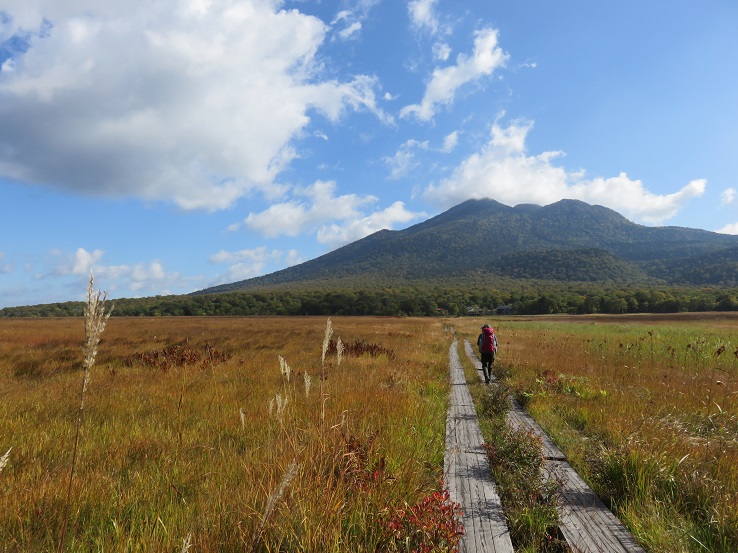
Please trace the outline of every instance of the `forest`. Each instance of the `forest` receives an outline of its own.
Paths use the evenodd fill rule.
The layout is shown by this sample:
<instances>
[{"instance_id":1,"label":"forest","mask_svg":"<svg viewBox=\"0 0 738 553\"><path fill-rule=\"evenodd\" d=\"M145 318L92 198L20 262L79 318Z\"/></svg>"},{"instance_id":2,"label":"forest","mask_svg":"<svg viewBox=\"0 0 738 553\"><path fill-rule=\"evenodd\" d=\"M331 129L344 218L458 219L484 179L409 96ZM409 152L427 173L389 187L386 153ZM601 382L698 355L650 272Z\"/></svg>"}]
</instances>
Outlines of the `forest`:
<instances>
[{"instance_id":1,"label":"forest","mask_svg":"<svg viewBox=\"0 0 738 553\"><path fill-rule=\"evenodd\" d=\"M488 286L478 283L443 285L433 284L367 288L320 286L263 289L210 294L111 299L114 305L113 316L300 316L361 315L388 316L458 316L492 314L501 306L510 306L509 313L520 315L549 314L598 314L703 312L738 310L738 289L725 287L625 286L616 284L588 283L577 284L551 281L503 281ZM30 306L0 308L0 317L50 317L83 316L84 302L71 301Z\"/></svg>"}]
</instances>

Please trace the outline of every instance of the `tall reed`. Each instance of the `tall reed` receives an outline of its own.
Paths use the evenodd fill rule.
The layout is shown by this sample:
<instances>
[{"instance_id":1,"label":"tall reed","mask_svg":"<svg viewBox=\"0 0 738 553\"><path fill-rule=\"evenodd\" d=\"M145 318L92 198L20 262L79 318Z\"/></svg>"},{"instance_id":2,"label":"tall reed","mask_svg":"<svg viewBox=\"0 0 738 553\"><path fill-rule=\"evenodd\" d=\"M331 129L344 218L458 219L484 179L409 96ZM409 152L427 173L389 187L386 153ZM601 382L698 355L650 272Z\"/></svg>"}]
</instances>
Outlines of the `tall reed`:
<instances>
[{"instance_id":1,"label":"tall reed","mask_svg":"<svg viewBox=\"0 0 738 553\"><path fill-rule=\"evenodd\" d=\"M97 348L101 335L113 309L105 311L108 292L94 291L94 278L91 273L88 286L87 302L84 313L85 337L83 368L83 373L79 398L79 406L74 441L73 454L68 483L63 527L58 550L61 553L64 548L69 516L73 480L77 459L80 431L83 419L86 392L90 381L91 373L98 352Z\"/></svg>"}]
</instances>

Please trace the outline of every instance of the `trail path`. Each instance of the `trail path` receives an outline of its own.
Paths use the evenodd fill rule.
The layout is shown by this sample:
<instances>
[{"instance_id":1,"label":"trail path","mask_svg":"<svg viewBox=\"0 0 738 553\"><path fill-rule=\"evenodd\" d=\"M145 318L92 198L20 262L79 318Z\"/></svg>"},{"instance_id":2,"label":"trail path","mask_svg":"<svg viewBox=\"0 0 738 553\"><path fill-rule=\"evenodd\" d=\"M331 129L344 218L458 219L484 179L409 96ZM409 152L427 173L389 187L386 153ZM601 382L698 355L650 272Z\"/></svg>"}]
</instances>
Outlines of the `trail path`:
<instances>
[{"instance_id":1,"label":"trail path","mask_svg":"<svg viewBox=\"0 0 738 553\"><path fill-rule=\"evenodd\" d=\"M461 553L480 553L484 552L505 553L514 552L498 495L495 488L487 458L482 446L483 440L476 413L458 354L456 338L449 350L451 392L446 427L446 450L444 462L444 476L452 500L460 504L465 531L461 539L459 549Z\"/></svg>"},{"instance_id":2,"label":"trail path","mask_svg":"<svg viewBox=\"0 0 738 553\"><path fill-rule=\"evenodd\" d=\"M499 551L513 551L497 494L490 474L488 462L481 446L482 439L475 411L459 359L456 339L449 352L452 391L447 422L445 473L452 499L460 503L465 514L463 519L467 534L459 550L468 552ZM558 504L559 508L560 528L572 551L579 553L645 553L635 539L571 467L563 454L524 409L513 399L513 407L508 415L508 423L515 428L532 431L542 439L546 463L543 477L556 479L562 483ZM468 340L464 340L465 352L477 370L479 378L483 378L480 361ZM487 544L491 538L499 539L500 543ZM476 488L485 488L480 494Z\"/></svg>"}]
</instances>

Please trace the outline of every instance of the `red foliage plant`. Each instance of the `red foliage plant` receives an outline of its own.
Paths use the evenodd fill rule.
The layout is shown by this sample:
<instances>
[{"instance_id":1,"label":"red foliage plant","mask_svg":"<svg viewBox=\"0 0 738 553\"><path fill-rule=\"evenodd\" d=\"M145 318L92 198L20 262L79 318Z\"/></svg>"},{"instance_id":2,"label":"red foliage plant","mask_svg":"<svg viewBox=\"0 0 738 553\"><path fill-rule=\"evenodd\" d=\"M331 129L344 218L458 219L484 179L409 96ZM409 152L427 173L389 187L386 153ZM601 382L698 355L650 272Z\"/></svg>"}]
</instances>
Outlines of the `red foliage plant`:
<instances>
[{"instance_id":1,"label":"red foliage plant","mask_svg":"<svg viewBox=\"0 0 738 553\"><path fill-rule=\"evenodd\" d=\"M157 368L163 372L167 372L170 368L183 366L200 364L201 368L205 369L226 361L231 358L231 354L214 349L207 341L203 352L192 348L187 345L173 345L167 346L159 351L134 353L128 356L125 360L126 365L130 367L137 363L154 368Z\"/></svg>"},{"instance_id":2,"label":"red foliage plant","mask_svg":"<svg viewBox=\"0 0 738 553\"><path fill-rule=\"evenodd\" d=\"M449 491L442 486L442 491L435 491L412 506L405 504L404 508L396 509L389 519L385 521L385 527L391 532L393 544L401 551L410 551L415 553L456 552L459 541L464 532L464 527L461 521L461 507L458 503L451 501Z\"/></svg>"},{"instance_id":3,"label":"red foliage plant","mask_svg":"<svg viewBox=\"0 0 738 553\"><path fill-rule=\"evenodd\" d=\"M375 343L369 343L362 340L358 340L348 343L343 343L343 355L346 356L360 357L365 355L371 357L376 358L384 354L388 359L392 360L396 357L393 351ZM337 351L337 340L330 340L326 351L326 355L335 355Z\"/></svg>"}]
</instances>

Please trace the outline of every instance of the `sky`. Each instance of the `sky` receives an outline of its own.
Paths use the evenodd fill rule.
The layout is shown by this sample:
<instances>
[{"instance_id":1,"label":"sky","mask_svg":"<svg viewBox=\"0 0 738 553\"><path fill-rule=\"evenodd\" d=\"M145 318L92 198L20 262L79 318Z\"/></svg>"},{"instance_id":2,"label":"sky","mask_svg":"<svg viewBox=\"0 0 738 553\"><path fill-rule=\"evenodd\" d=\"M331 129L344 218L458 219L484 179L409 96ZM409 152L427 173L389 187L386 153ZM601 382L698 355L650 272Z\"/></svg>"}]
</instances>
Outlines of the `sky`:
<instances>
[{"instance_id":1,"label":"sky","mask_svg":"<svg viewBox=\"0 0 738 553\"><path fill-rule=\"evenodd\" d=\"M612 208L636 223L652 226L682 226L738 235L738 3L733 0L673 0L669 2L564 0L105 0L0 0L0 308L84 299L90 274L110 298L180 294L267 274L319 256L382 229L406 229L471 198L491 198L510 206L525 203L547 205L566 197Z\"/></svg>"}]
</instances>

